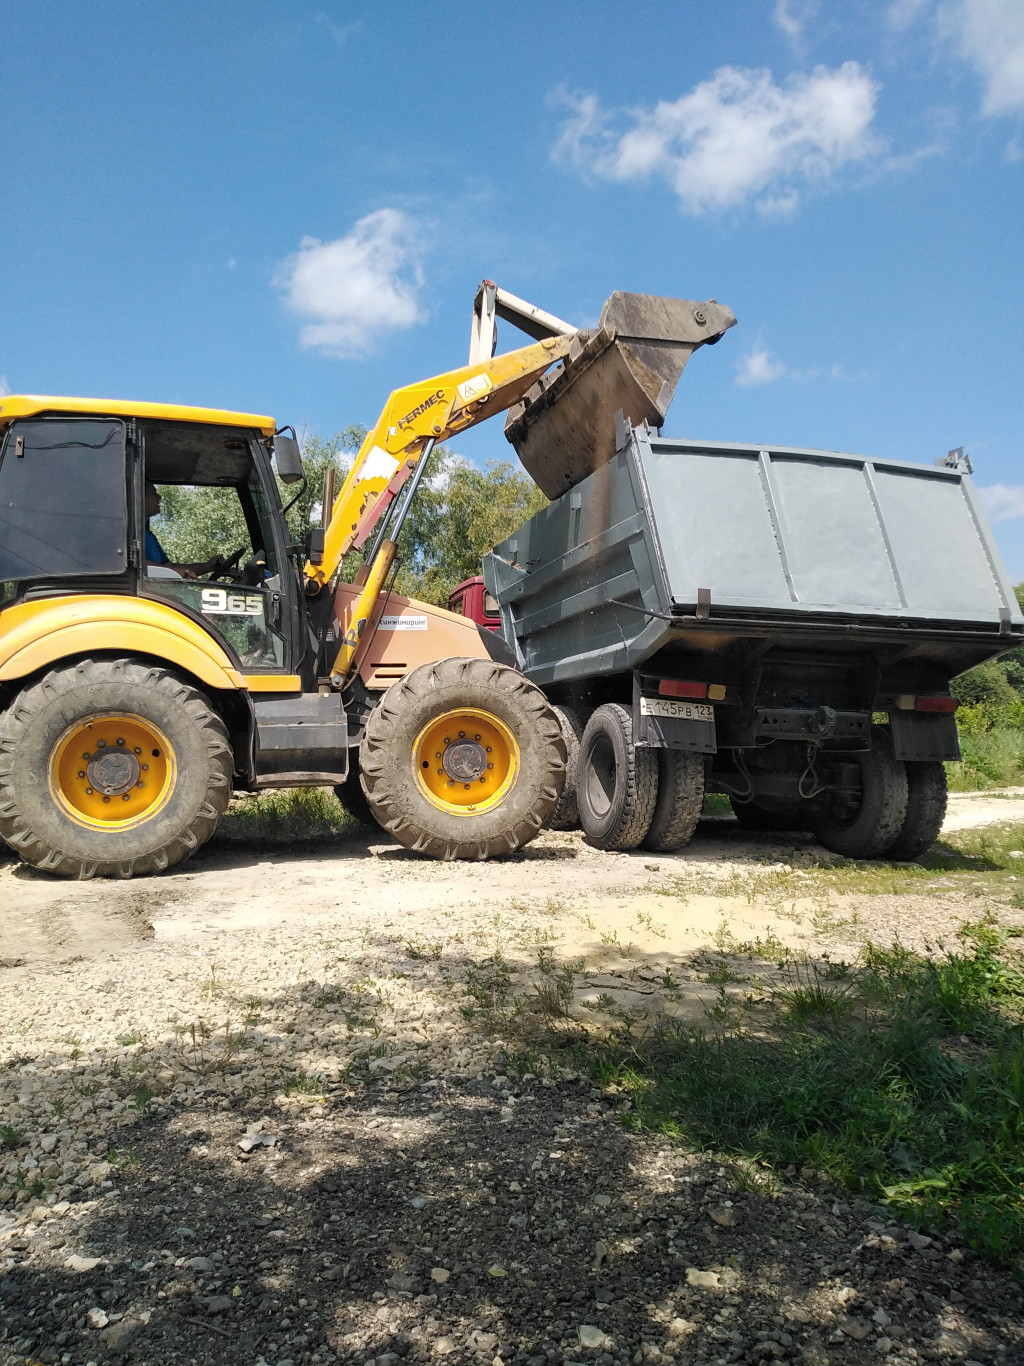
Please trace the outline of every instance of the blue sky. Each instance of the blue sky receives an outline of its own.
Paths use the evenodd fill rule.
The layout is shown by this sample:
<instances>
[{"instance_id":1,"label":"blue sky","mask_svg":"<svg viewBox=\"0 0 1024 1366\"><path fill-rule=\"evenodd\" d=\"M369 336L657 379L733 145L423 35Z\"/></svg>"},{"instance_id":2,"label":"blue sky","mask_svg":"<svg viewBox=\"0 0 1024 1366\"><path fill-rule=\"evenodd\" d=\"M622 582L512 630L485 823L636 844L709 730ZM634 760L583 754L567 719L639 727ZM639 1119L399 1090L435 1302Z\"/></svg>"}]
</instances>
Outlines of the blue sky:
<instances>
[{"instance_id":1,"label":"blue sky","mask_svg":"<svg viewBox=\"0 0 1024 1366\"><path fill-rule=\"evenodd\" d=\"M465 362L474 287L484 275L572 322L591 324L614 288L721 300L735 309L740 325L688 366L665 429L681 436L819 446L928 462L961 444L969 450L1013 578L1024 579L1024 10L1021 0L731 0L713 5L586 0L455 3L134 3L7 0L0 74L0 155L5 185L0 216L0 390L165 399L265 412L326 436L350 422L372 422L391 389ZM456 443L473 460L512 456L496 420Z\"/></svg>"}]
</instances>

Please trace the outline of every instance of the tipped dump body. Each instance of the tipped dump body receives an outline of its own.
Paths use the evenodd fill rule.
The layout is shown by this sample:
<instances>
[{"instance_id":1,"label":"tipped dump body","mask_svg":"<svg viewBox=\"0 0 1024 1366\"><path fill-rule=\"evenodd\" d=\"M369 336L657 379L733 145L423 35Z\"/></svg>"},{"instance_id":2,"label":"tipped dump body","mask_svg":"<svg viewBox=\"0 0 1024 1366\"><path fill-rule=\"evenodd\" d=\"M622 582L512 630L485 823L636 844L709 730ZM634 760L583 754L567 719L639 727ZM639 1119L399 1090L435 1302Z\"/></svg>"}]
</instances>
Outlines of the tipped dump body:
<instances>
[{"instance_id":1,"label":"tipped dump body","mask_svg":"<svg viewBox=\"0 0 1024 1366\"><path fill-rule=\"evenodd\" d=\"M538 381L509 413L504 431L529 474L548 497L555 499L612 459L615 453L615 416L619 412L632 423L661 426L680 377L692 353L702 345L715 343L737 321L730 309L717 303L617 292L606 300L597 330L579 333L579 344L562 363Z\"/></svg>"},{"instance_id":2,"label":"tipped dump body","mask_svg":"<svg viewBox=\"0 0 1024 1366\"><path fill-rule=\"evenodd\" d=\"M503 632L528 676L543 686L636 668L658 651L684 649L755 659L769 640L795 649L871 656L883 675L898 665L905 680L915 673L946 679L1021 642L1024 632L1020 610L965 471L814 450L669 440L626 429L624 444L611 460L528 522L484 560L484 577L502 609Z\"/></svg>"}]
</instances>

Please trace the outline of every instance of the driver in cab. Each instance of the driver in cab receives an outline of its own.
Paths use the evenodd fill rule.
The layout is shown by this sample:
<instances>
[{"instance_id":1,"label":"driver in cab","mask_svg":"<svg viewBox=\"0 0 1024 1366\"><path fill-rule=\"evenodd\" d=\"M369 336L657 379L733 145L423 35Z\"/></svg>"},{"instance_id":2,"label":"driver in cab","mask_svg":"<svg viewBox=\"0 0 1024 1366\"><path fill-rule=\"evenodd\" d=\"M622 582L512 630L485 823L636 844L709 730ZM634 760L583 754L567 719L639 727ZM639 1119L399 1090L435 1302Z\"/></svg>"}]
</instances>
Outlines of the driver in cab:
<instances>
[{"instance_id":1,"label":"driver in cab","mask_svg":"<svg viewBox=\"0 0 1024 1366\"><path fill-rule=\"evenodd\" d=\"M203 574L212 572L223 563L223 557L216 554L206 561L187 564L170 562L158 539L149 526L150 519L161 512L161 496L155 485L148 479L145 484L145 556L147 567L153 567L164 572L157 577L177 575L185 579L194 580Z\"/></svg>"}]
</instances>

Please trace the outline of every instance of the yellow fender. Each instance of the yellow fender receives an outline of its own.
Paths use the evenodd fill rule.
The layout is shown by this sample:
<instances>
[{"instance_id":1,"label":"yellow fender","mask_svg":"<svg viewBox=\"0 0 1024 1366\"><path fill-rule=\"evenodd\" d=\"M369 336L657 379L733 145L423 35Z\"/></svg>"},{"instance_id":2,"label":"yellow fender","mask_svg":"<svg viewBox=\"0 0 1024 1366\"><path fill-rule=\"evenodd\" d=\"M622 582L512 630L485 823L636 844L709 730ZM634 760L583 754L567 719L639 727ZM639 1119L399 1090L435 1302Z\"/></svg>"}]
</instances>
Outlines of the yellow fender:
<instances>
[{"instance_id":1,"label":"yellow fender","mask_svg":"<svg viewBox=\"0 0 1024 1366\"><path fill-rule=\"evenodd\" d=\"M76 656L105 652L146 655L186 671L210 687L218 689L243 689L246 681L217 642L196 623L164 603L136 597L86 594L42 599L10 606L0 614L0 681L14 681Z\"/></svg>"}]
</instances>

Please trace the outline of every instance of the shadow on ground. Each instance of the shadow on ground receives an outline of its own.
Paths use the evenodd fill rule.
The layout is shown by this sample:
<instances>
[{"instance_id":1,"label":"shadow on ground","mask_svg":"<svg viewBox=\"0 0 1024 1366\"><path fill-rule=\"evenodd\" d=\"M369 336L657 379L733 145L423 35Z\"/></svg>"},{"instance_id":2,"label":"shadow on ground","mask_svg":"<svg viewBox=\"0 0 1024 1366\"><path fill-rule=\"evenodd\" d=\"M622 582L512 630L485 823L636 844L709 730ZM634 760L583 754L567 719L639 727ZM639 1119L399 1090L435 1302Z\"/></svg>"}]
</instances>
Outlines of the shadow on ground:
<instances>
[{"instance_id":1,"label":"shadow on ground","mask_svg":"<svg viewBox=\"0 0 1024 1366\"><path fill-rule=\"evenodd\" d=\"M325 1002L342 1003L354 988L359 966L285 993L264 1007L279 1031L258 1036L275 1058L259 1091L244 1046L218 1053L183 1037L174 1067L188 1077L189 1095L181 1104L142 1094L142 1111L128 1102L139 1075L119 1088L125 1104L117 1121L97 1107L58 1134L58 1157L83 1132L90 1156L69 1185L0 1209L0 1364L133 1362L225 1366L279 1363L515 1362L543 1366L564 1361L719 1363L793 1360L817 1366L940 1358L1009 1366L1024 1353L1019 1296L1011 1278L943 1241L899 1230L880 1212L795 1172L773 1191L758 1174L624 1128L616 1119L621 1102L580 1079L551 1083L498 1071L486 1076L419 1077L381 1054L311 1078L291 1043L323 1032ZM55 1096L78 1066L71 1053L10 1061ZM95 1050L88 1063L123 1076L125 1049Z\"/></svg>"}]
</instances>

